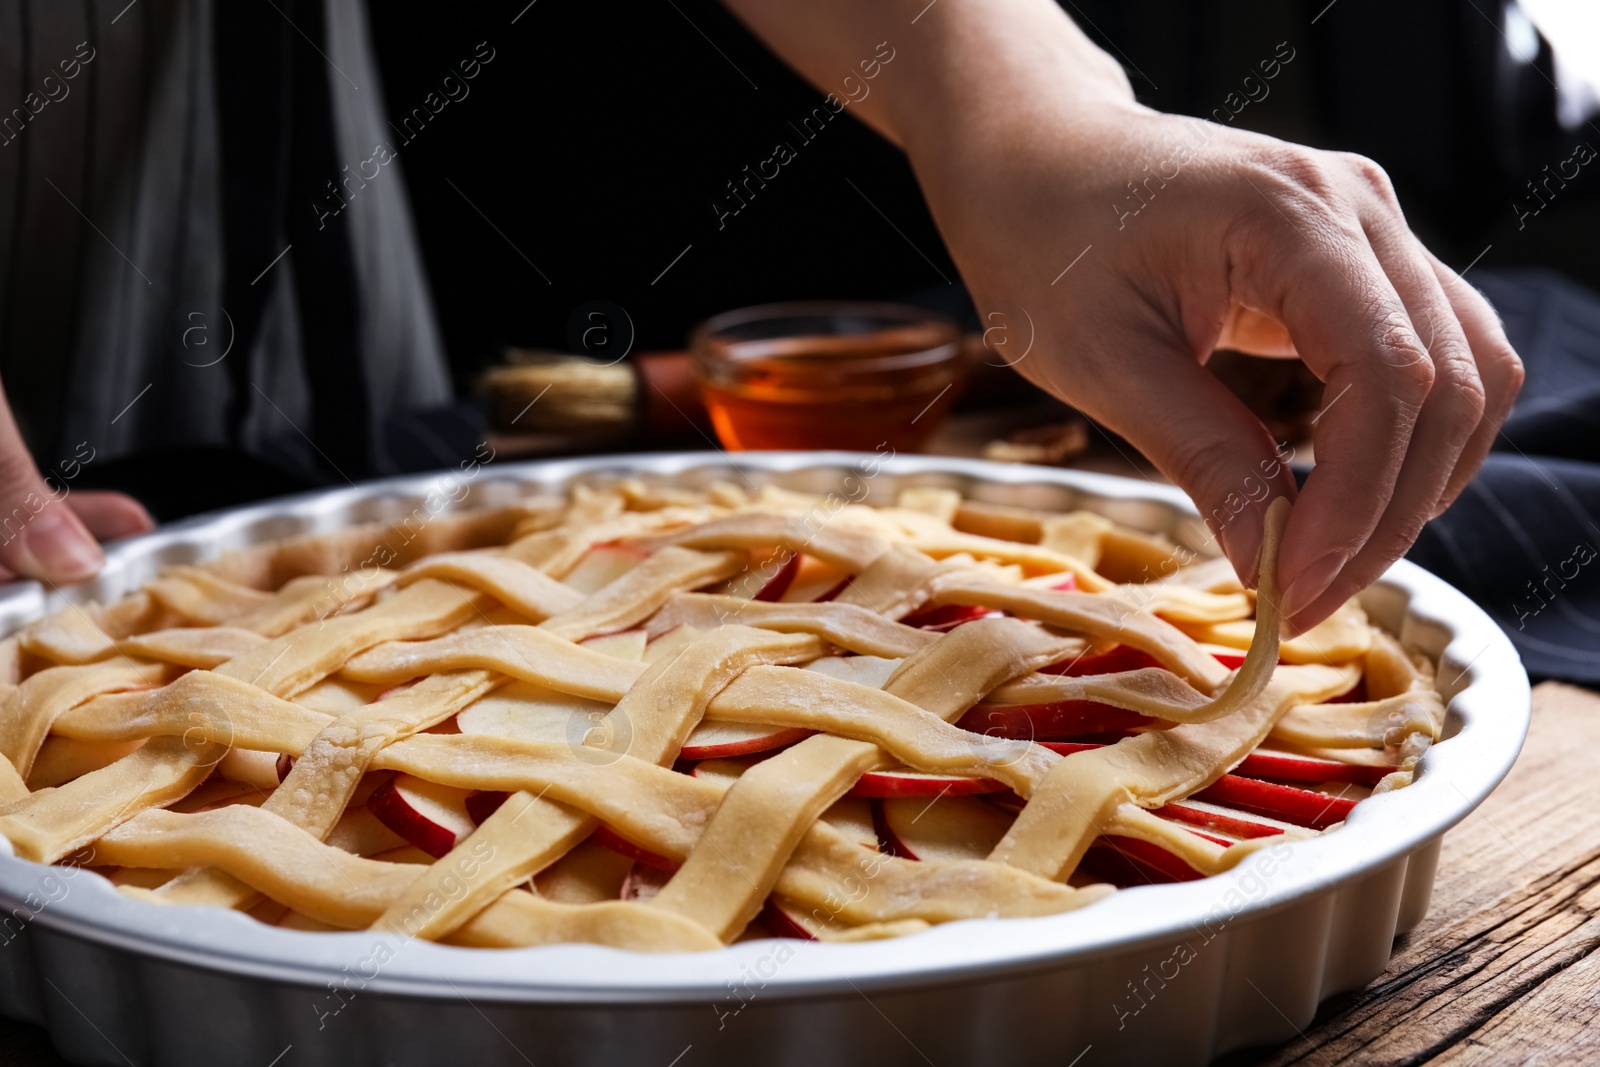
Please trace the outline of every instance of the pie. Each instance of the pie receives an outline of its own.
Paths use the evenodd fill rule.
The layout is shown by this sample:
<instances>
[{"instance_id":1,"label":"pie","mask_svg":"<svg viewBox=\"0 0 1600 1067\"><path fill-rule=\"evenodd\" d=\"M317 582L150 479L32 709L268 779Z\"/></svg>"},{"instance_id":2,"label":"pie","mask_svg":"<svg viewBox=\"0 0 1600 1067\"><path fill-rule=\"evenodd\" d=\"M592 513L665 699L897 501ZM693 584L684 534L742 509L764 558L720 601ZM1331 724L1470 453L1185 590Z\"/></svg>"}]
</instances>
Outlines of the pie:
<instances>
[{"instance_id":1,"label":"pie","mask_svg":"<svg viewBox=\"0 0 1600 1067\"><path fill-rule=\"evenodd\" d=\"M1288 504L1270 510L1259 595L1215 562L1085 512L1055 514L984 504L939 487L906 489L892 506L719 484L697 492L620 481L500 508L411 518L259 545L198 565L172 566L118 603L65 608L0 642L0 830L23 859L91 868L143 901L239 908L262 922L305 930L366 929L484 948L581 941L644 951L702 950L765 935L844 941L898 936L959 919L1048 915L1086 906L1123 887L1212 876L1262 848L1333 830L1362 797L1404 786L1445 718L1429 665L1368 621L1355 600L1303 636L1279 639L1275 549Z\"/></svg>"}]
</instances>

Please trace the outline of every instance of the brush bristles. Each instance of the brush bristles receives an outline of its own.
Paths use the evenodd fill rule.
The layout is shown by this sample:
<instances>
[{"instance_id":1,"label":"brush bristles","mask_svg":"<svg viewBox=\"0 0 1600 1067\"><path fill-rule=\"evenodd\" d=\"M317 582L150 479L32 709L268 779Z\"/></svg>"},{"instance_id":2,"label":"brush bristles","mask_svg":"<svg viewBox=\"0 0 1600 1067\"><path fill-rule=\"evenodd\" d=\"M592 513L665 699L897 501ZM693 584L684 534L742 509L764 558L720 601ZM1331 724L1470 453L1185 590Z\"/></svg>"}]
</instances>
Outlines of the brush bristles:
<instances>
[{"instance_id":1,"label":"brush bristles","mask_svg":"<svg viewBox=\"0 0 1600 1067\"><path fill-rule=\"evenodd\" d=\"M575 356L524 350L508 350L508 364L490 368L480 381L480 388L489 398L497 429L522 433L627 431L632 427L636 417L637 381L632 367L624 363L600 364Z\"/></svg>"}]
</instances>

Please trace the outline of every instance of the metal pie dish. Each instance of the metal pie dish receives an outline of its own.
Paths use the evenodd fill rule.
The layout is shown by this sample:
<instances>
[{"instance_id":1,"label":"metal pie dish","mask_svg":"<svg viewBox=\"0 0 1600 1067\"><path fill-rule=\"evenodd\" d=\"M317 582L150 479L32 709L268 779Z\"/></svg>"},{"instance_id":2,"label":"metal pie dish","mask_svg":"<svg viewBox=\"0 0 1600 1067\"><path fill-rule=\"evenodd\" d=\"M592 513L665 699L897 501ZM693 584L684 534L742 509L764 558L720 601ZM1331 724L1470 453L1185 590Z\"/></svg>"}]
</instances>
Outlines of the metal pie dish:
<instances>
[{"instance_id":1,"label":"metal pie dish","mask_svg":"<svg viewBox=\"0 0 1600 1067\"><path fill-rule=\"evenodd\" d=\"M1386 967L1393 940L1425 915L1442 835L1484 799L1512 766L1530 721L1529 683L1509 639L1468 597L1404 560L1360 597L1372 620L1433 660L1448 709L1443 739L1423 756L1413 785L1359 802L1344 826L1318 837L1264 849L1228 872L1196 881L1127 889L1077 911L1045 917L957 921L893 940L853 944L760 940L699 954L640 954L580 943L524 949L465 949L371 932L313 933L271 927L224 908L154 905L122 895L101 875L18 860L0 837L0 1013L46 1025L63 1055L89 1063L311 1062L640 1063L838 1063L1204 1063L1232 1047L1293 1038L1324 998L1365 985ZM534 493L561 494L573 485L634 477L656 484L699 488L719 479L888 503L906 486L951 487L976 500L1050 510L1085 508L1200 551L1210 540L1190 501L1174 487L1082 472L947 458L830 453L681 453L491 465L471 472L386 480L198 517L107 548L107 567L92 584L55 592L24 582L0 591L0 632L8 633L68 602L118 599L170 564L195 562L264 541L336 530L357 523L508 503Z\"/></svg>"}]
</instances>

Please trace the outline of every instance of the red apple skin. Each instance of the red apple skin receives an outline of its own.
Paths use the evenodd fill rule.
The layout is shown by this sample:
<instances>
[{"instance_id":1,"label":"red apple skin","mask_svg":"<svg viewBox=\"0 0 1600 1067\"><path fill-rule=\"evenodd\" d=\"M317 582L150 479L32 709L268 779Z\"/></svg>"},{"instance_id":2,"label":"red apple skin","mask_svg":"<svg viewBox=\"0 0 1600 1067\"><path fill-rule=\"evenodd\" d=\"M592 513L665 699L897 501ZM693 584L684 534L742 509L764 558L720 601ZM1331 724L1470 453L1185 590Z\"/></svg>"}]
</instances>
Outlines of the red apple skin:
<instances>
[{"instance_id":1,"label":"red apple skin","mask_svg":"<svg viewBox=\"0 0 1600 1067\"><path fill-rule=\"evenodd\" d=\"M457 840L453 832L419 815L401 796L396 786L396 778L391 778L372 793L367 802L368 808L377 819L395 833L417 848L436 858L444 857L455 847Z\"/></svg>"},{"instance_id":2,"label":"red apple skin","mask_svg":"<svg viewBox=\"0 0 1600 1067\"><path fill-rule=\"evenodd\" d=\"M1306 782L1310 783L1341 782L1373 786L1394 768L1341 763L1316 758L1256 752L1245 757L1233 771L1231 776L1266 780L1273 782ZM1062 755L1105 746L1099 743L1044 742L1040 745Z\"/></svg>"},{"instance_id":3,"label":"red apple skin","mask_svg":"<svg viewBox=\"0 0 1600 1067\"><path fill-rule=\"evenodd\" d=\"M832 601L845 591L853 583L854 575L846 577L833 587L814 599L813 603L820 603Z\"/></svg>"},{"instance_id":4,"label":"red apple skin","mask_svg":"<svg viewBox=\"0 0 1600 1067\"><path fill-rule=\"evenodd\" d=\"M1363 785L1374 785L1395 768L1347 764L1315 758L1257 752L1247 756L1233 771L1235 775L1280 781L1317 782L1346 782Z\"/></svg>"},{"instance_id":5,"label":"red apple skin","mask_svg":"<svg viewBox=\"0 0 1600 1067\"><path fill-rule=\"evenodd\" d=\"M893 798L942 795L955 796L1003 793L1009 788L1002 783L991 779L945 776L913 777L890 771L864 773L847 795L871 798Z\"/></svg>"},{"instance_id":6,"label":"red apple skin","mask_svg":"<svg viewBox=\"0 0 1600 1067\"><path fill-rule=\"evenodd\" d=\"M1124 672L1149 667L1160 667L1161 663L1148 653L1125 645L1120 645L1102 654L1091 656L1083 656L1041 668L1038 673L1055 674L1076 677Z\"/></svg>"},{"instance_id":7,"label":"red apple skin","mask_svg":"<svg viewBox=\"0 0 1600 1067\"><path fill-rule=\"evenodd\" d=\"M1209 829L1247 839L1279 835L1284 832L1281 828L1236 817L1208 811L1178 802L1174 802L1152 810L1151 814L1194 827ZM1196 831L1198 835L1224 847L1230 847L1232 841Z\"/></svg>"},{"instance_id":8,"label":"red apple skin","mask_svg":"<svg viewBox=\"0 0 1600 1067\"><path fill-rule=\"evenodd\" d=\"M879 851L884 854L905 859L916 860L917 858L892 830L888 823L881 801L875 800L871 804L873 823L879 842Z\"/></svg>"},{"instance_id":9,"label":"red apple skin","mask_svg":"<svg viewBox=\"0 0 1600 1067\"><path fill-rule=\"evenodd\" d=\"M279 755L276 765L276 770L280 783L286 779L292 770L295 761L293 756L286 752Z\"/></svg>"},{"instance_id":10,"label":"red apple skin","mask_svg":"<svg viewBox=\"0 0 1600 1067\"><path fill-rule=\"evenodd\" d=\"M775 728L773 733L737 743L695 746L686 744L679 752L678 759L684 761L694 761L754 754L784 747L802 740L816 731L803 728Z\"/></svg>"},{"instance_id":11,"label":"red apple skin","mask_svg":"<svg viewBox=\"0 0 1600 1067\"><path fill-rule=\"evenodd\" d=\"M508 792L482 790L469 795L465 802L467 812L475 825L481 825L510 797Z\"/></svg>"},{"instance_id":12,"label":"red apple skin","mask_svg":"<svg viewBox=\"0 0 1600 1067\"><path fill-rule=\"evenodd\" d=\"M1190 881L1202 879L1204 875L1173 854L1144 840L1114 835L1103 835L1097 842L1105 847L1114 849L1140 865L1154 869L1173 881Z\"/></svg>"},{"instance_id":13,"label":"red apple skin","mask_svg":"<svg viewBox=\"0 0 1600 1067\"><path fill-rule=\"evenodd\" d=\"M997 738L1028 740L1063 739L1077 736L1125 731L1154 723L1151 718L1105 704L1091 701L1068 700L1046 703L1018 705L980 703L965 713L956 725L962 729Z\"/></svg>"},{"instance_id":14,"label":"red apple skin","mask_svg":"<svg viewBox=\"0 0 1600 1067\"><path fill-rule=\"evenodd\" d=\"M1211 786L1193 795L1196 799L1254 812L1320 831L1343 821L1357 802L1289 786L1230 774L1224 776Z\"/></svg>"},{"instance_id":15,"label":"red apple skin","mask_svg":"<svg viewBox=\"0 0 1600 1067\"><path fill-rule=\"evenodd\" d=\"M631 843L603 824L594 834L592 838L595 842L604 846L643 865L668 873L675 873L681 865L679 861L651 852Z\"/></svg>"},{"instance_id":16,"label":"red apple skin","mask_svg":"<svg viewBox=\"0 0 1600 1067\"><path fill-rule=\"evenodd\" d=\"M964 623L999 613L985 607L953 604L922 609L900 619L901 624L933 631L946 631Z\"/></svg>"},{"instance_id":17,"label":"red apple skin","mask_svg":"<svg viewBox=\"0 0 1600 1067\"><path fill-rule=\"evenodd\" d=\"M766 902L760 915L760 921L774 936L780 938L813 941L817 939L790 916L785 909L776 904L773 898L769 897Z\"/></svg>"},{"instance_id":18,"label":"red apple skin","mask_svg":"<svg viewBox=\"0 0 1600 1067\"><path fill-rule=\"evenodd\" d=\"M767 602L778 602L791 585L800 569L800 554L791 553L780 568L751 598L756 601Z\"/></svg>"}]
</instances>

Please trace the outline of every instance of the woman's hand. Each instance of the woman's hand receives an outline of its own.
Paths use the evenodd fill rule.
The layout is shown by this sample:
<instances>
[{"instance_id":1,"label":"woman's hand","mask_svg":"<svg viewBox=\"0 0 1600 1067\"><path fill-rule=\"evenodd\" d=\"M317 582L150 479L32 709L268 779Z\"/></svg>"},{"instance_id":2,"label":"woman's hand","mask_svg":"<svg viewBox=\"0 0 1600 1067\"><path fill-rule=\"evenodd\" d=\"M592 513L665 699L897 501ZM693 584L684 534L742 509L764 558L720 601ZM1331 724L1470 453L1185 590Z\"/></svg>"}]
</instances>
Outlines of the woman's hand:
<instances>
[{"instance_id":1,"label":"woman's hand","mask_svg":"<svg viewBox=\"0 0 1600 1067\"><path fill-rule=\"evenodd\" d=\"M119 492L72 491L68 485L51 486L42 478L17 429L8 403L0 392L0 582L22 577L60 584L80 582L96 575L105 561L96 539L105 540L146 532L155 527L152 519L139 502Z\"/></svg>"},{"instance_id":2,"label":"woman's hand","mask_svg":"<svg viewBox=\"0 0 1600 1067\"><path fill-rule=\"evenodd\" d=\"M914 27L897 4L867 5L876 15L851 15L846 0L838 20L867 22L824 63L824 43L808 37L790 58L823 85L840 58L894 35L896 59L877 79L862 115L904 146L985 324L1005 327L1004 355L1024 374L1133 443L1195 500L1242 578L1254 583L1266 503L1295 493L1294 482L1265 427L1203 365L1218 346L1301 360L1326 384L1322 411L1314 423L1317 466L1299 495L1279 561L1285 614L1299 630L1321 620L1405 553L1426 521L1449 505L1482 461L1522 381L1522 368L1488 303L1411 235L1383 170L1364 158L1309 149L1213 123L1165 115L1136 104L1118 65L1093 47L1048 0L970 0L926 6ZM815 34L764 0L732 0L744 16L789 56L787 35ZM810 26L839 26L815 15Z\"/></svg>"},{"instance_id":3,"label":"woman's hand","mask_svg":"<svg viewBox=\"0 0 1600 1067\"><path fill-rule=\"evenodd\" d=\"M1264 426L1203 365L1218 346L1302 359L1325 385L1323 407L1314 424L1316 467L1298 498L1280 560L1285 614L1301 629L1323 618L1407 551L1425 522L1450 504L1481 463L1522 381L1522 369L1487 302L1411 235L1382 169L1360 157L1322 152L1239 131L1159 114L1127 101L1102 101L1083 115L1059 98L1060 111L951 130L917 166L935 213L980 309L1004 317L1014 343L1026 317L1036 330L1033 349L1016 369L1132 442L1196 501L1241 576L1254 581L1265 505L1276 495L1295 496L1294 482Z\"/></svg>"}]
</instances>

